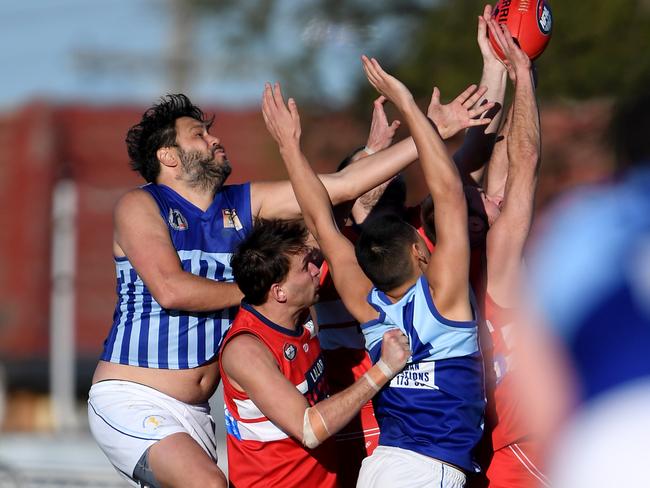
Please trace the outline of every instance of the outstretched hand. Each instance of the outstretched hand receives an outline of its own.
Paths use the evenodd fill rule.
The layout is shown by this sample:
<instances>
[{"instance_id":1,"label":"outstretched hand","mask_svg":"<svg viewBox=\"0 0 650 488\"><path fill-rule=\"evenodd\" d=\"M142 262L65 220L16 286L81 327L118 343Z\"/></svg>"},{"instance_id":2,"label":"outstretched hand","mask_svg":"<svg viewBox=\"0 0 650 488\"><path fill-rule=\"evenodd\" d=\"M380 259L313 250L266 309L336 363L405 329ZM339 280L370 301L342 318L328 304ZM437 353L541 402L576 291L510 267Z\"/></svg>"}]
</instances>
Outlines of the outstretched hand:
<instances>
[{"instance_id":1,"label":"outstretched hand","mask_svg":"<svg viewBox=\"0 0 650 488\"><path fill-rule=\"evenodd\" d=\"M483 14L478 17L477 41L483 60L484 65L499 66L503 69L503 63L496 54L488 38L488 23L490 22L492 15L492 6L488 4L484 8Z\"/></svg>"},{"instance_id":2,"label":"outstretched hand","mask_svg":"<svg viewBox=\"0 0 650 488\"><path fill-rule=\"evenodd\" d=\"M399 110L402 110L408 103L413 102L413 96L406 86L396 78L384 71L381 66L375 58L369 58L364 55L362 58L363 68L370 84L382 95L396 105Z\"/></svg>"},{"instance_id":3,"label":"outstretched hand","mask_svg":"<svg viewBox=\"0 0 650 488\"><path fill-rule=\"evenodd\" d=\"M506 57L504 62L510 78L515 81L518 74L526 73L528 76L531 69L531 61L527 54L516 44L510 32L505 24L498 24L493 18L488 23L490 34Z\"/></svg>"},{"instance_id":4,"label":"outstretched hand","mask_svg":"<svg viewBox=\"0 0 650 488\"><path fill-rule=\"evenodd\" d=\"M372 151L377 152L390 146L396 132L400 125L400 121L396 120L389 124L384 108L384 104L387 98L382 95L377 98L373 103L374 107L369 135L367 140L366 147Z\"/></svg>"},{"instance_id":5,"label":"outstretched hand","mask_svg":"<svg viewBox=\"0 0 650 488\"><path fill-rule=\"evenodd\" d=\"M475 108L472 108L476 103L487 92L487 87L478 87L475 85L471 85L447 105L442 105L440 101L440 92L438 88L434 86L432 97L427 112L427 116L435 125L443 139L448 139L460 131L470 127L485 125L489 124L492 119L487 117L478 118L489 110L493 108L495 104L493 102L485 103Z\"/></svg>"},{"instance_id":6,"label":"outstretched hand","mask_svg":"<svg viewBox=\"0 0 650 488\"><path fill-rule=\"evenodd\" d=\"M270 83L265 84L262 101L262 113L268 131L281 148L291 144L300 144L301 128L300 119L296 103L293 98L289 98L288 103L285 104L280 85L277 81L272 87Z\"/></svg>"}]
</instances>

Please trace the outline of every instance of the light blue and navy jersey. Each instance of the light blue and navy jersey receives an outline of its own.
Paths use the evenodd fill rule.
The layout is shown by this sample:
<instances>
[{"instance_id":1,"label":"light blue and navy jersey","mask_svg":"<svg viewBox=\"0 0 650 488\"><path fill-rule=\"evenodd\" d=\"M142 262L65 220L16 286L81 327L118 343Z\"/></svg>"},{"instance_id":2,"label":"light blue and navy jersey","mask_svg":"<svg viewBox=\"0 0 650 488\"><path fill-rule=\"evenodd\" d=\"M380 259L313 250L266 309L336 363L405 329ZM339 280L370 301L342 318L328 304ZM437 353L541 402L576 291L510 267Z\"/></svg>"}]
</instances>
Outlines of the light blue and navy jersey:
<instances>
[{"instance_id":1,"label":"light blue and navy jersey","mask_svg":"<svg viewBox=\"0 0 650 488\"><path fill-rule=\"evenodd\" d=\"M160 306L126 257L115 258L117 281L117 301L111 330L105 342L101 360L141 367L169 369L188 369L204 364L217 354L222 339L235 316L237 307L203 313L197 313L165 309ZM211 280L233 282L230 258L234 249L252 229L252 217L250 199L250 183L224 186L216 195L210 207L204 212L165 185L148 184L141 188L154 198L167 225L173 245L177 251L183 270Z\"/></svg>"},{"instance_id":2,"label":"light blue and navy jersey","mask_svg":"<svg viewBox=\"0 0 650 488\"><path fill-rule=\"evenodd\" d=\"M624 386L650 380L650 243L650 161L645 161L612 183L587 186L573 191L558 202L545 214L544 231L528 257L529 296L556 340L565 348L579 386L579 402L590 402L615 390L624 391Z\"/></svg>"},{"instance_id":3,"label":"light blue and navy jersey","mask_svg":"<svg viewBox=\"0 0 650 488\"><path fill-rule=\"evenodd\" d=\"M380 359L382 338L386 331L396 328L402 330L409 339L412 355L403 371L376 395L373 401L380 430L379 444L406 449L452 464L469 471L473 471L472 452L482 435L485 400L482 360L478 343L477 321L454 321L443 318L434 305L425 276L421 277L398 302L392 303L384 293L374 288L369 295L368 301L380 314L379 318L361 325L373 364Z\"/></svg>"}]
</instances>

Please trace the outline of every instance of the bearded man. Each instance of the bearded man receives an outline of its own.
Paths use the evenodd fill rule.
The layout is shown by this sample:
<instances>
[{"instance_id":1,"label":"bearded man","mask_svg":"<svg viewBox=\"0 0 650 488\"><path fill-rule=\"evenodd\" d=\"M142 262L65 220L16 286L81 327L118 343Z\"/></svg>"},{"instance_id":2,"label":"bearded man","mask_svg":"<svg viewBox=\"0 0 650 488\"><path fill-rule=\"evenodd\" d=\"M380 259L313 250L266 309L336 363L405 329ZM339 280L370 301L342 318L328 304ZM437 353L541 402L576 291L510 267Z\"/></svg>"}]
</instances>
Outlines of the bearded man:
<instances>
[{"instance_id":1,"label":"bearded man","mask_svg":"<svg viewBox=\"0 0 650 488\"><path fill-rule=\"evenodd\" d=\"M112 323L89 393L89 422L94 437L115 468L134 486L226 486L227 480L216 464L216 440L208 403L220 380L216 361L223 337L230 326L243 295L234 282L229 258L236 247L252 230L254 218L298 218L301 213L289 181L265 182L223 185L232 170L220 139L210 133L212 121L183 94L167 95L143 114L141 121L127 132L126 143L132 166L148 183L125 194L115 206L113 251L115 259L118 297ZM356 198L395 175L417 157L415 145L409 138L337 173L320 176L334 204Z\"/></svg>"}]
</instances>

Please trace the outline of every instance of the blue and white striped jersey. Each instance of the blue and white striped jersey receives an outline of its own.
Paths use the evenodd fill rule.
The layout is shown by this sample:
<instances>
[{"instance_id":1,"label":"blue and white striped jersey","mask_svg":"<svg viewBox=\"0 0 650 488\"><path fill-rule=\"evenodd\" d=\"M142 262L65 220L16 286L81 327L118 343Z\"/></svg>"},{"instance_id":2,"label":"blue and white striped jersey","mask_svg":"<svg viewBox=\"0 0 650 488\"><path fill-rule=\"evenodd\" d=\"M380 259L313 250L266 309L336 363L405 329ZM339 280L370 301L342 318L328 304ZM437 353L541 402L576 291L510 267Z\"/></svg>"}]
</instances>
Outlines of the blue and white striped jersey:
<instances>
[{"instance_id":1,"label":"blue and white striped jersey","mask_svg":"<svg viewBox=\"0 0 650 488\"><path fill-rule=\"evenodd\" d=\"M452 464L473 472L472 451L482 436L485 401L482 360L478 343L477 320L462 322L449 320L441 316L433 302L426 277L421 276L413 287L396 303L392 303L384 293L374 288L369 295L368 301L380 314L379 318L361 325L373 364L380 359L382 338L386 331L396 328L402 330L409 339L412 355L403 371L376 395L373 402L380 429L379 445L403 448Z\"/></svg>"},{"instance_id":2,"label":"blue and white striped jersey","mask_svg":"<svg viewBox=\"0 0 650 488\"><path fill-rule=\"evenodd\" d=\"M117 301L111 330L104 344L101 360L135 366L168 369L184 369L196 367L207 362L217 354L222 339L235 316L237 307L206 313L198 313L163 309L156 301L127 258L115 258L117 281ZM163 185L149 184L141 187L154 198L169 229L170 236L184 271L218 281L233 282L230 260L232 252L238 243L245 238L252 228L252 218L250 202L250 183L225 186L217 193L213 202L205 212L186 200L169 187Z\"/></svg>"}]
</instances>

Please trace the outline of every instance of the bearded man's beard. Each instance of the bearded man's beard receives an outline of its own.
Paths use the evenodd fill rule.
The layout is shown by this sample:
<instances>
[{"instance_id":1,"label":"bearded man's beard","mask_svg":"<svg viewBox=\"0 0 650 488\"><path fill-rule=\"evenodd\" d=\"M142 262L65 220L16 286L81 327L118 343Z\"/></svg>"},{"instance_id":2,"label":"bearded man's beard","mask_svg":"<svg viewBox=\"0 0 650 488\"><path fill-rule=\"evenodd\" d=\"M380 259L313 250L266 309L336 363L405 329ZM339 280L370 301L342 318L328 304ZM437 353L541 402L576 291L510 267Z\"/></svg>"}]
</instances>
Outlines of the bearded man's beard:
<instances>
[{"instance_id":1,"label":"bearded man's beard","mask_svg":"<svg viewBox=\"0 0 650 488\"><path fill-rule=\"evenodd\" d=\"M231 173L232 169L228 160L226 159L220 164L215 161L213 154L207 155L198 151L184 151L179 148L179 156L183 171L182 179L191 187L204 191L216 191L221 187Z\"/></svg>"}]
</instances>

